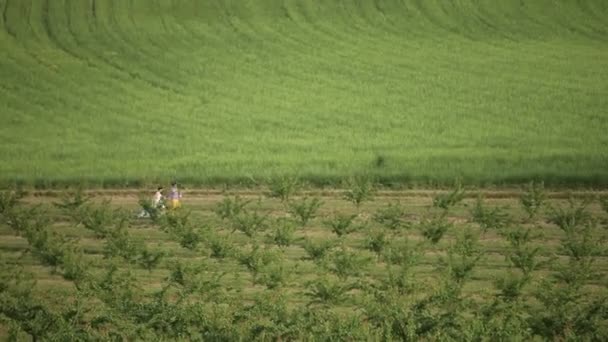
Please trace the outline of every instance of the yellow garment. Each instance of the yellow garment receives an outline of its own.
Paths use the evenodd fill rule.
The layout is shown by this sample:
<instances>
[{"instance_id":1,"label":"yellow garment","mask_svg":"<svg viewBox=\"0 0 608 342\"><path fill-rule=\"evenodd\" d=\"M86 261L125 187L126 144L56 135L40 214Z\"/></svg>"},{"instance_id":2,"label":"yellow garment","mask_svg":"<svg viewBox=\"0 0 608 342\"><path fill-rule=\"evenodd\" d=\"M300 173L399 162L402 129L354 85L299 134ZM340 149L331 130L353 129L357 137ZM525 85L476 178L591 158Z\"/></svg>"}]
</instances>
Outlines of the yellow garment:
<instances>
[{"instance_id":1,"label":"yellow garment","mask_svg":"<svg viewBox=\"0 0 608 342\"><path fill-rule=\"evenodd\" d=\"M179 199L172 199L171 204L171 208L174 209L181 207L181 203L180 203Z\"/></svg>"}]
</instances>

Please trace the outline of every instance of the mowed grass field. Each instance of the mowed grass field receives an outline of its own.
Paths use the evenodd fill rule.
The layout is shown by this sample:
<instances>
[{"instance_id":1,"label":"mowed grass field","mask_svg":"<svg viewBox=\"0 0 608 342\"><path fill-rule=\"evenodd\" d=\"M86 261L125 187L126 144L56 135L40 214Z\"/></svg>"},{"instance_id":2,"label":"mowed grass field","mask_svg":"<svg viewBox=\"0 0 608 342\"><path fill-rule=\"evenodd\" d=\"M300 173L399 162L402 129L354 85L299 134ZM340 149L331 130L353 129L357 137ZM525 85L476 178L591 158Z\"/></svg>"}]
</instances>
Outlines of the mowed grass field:
<instances>
[{"instance_id":1,"label":"mowed grass field","mask_svg":"<svg viewBox=\"0 0 608 342\"><path fill-rule=\"evenodd\" d=\"M608 3L603 0L560 1L478 0L348 0L342 1L298 0L231 1L145 0L0 0L0 182L46 186L87 182L92 185L118 186L148 183L173 177L190 184L245 183L279 175L296 175L319 184L332 183L354 174L371 174L386 182L434 184L451 182L456 178L476 184L521 182L538 177L549 183L608 184Z\"/></svg>"},{"instance_id":2,"label":"mowed grass field","mask_svg":"<svg viewBox=\"0 0 608 342\"><path fill-rule=\"evenodd\" d=\"M115 331L123 339L226 341L231 340L403 340L410 338L429 340L531 340L604 340L608 334L606 310L608 255L605 246L608 200L604 192L602 204L595 199L602 193L569 194L549 191L535 218L530 219L520 202L520 192L500 191L469 192L445 210L436 205L445 193L426 191L380 191L357 206L343 198L344 192L314 190L298 193L285 202L267 197L268 191L221 192L217 191L187 192L177 217L189 217L180 224L134 218L139 211L138 196L132 192L100 192L81 208L92 218L96 210L122 210L130 217L123 232L112 218L100 221L102 229L92 230L92 221L79 221L76 209L60 209L51 203L64 203L58 193L42 193L24 198L19 206L43 205L51 224L43 228L46 243L16 228L10 209L0 213L0 254L3 290L13 297L0 297L5 303L22 303L13 312L7 304L4 313L9 319L0 322L0 336L8 336L9 322L20 322L25 329L34 322L44 327L44 319L32 314L38 310L22 298L27 282L14 289L10 286L20 272L32 273L36 283L32 293L35 303L64 314L73 330L79 327L109 339ZM292 205L316 198L322 203L306 225L299 224ZM140 250L131 256L130 247L140 245L148 254L163 253L160 261L146 267L139 258ZM331 227L339 216L355 218L347 231L340 235ZM229 201L247 203L240 214L220 210ZM188 246L182 228L188 226L202 239ZM487 214L484 222L476 216L476 196L483 196L482 206ZM308 245L329 244L324 254L314 258ZM263 223L250 231L242 230L253 216L262 218ZM63 326L57 323L39 335L51 338ZM294 235L289 239L278 239L280 231L290 226ZM428 233L441 226L447 226L443 236ZM63 250L78 257L49 257ZM78 307L77 319L67 315L71 307ZM79 275L70 265L82 266L86 275ZM562 225L555 220L560 214L569 223ZM111 199L111 205L103 209L102 199ZM71 240L58 247L62 236ZM390 207L401 209L389 215Z\"/></svg>"}]
</instances>

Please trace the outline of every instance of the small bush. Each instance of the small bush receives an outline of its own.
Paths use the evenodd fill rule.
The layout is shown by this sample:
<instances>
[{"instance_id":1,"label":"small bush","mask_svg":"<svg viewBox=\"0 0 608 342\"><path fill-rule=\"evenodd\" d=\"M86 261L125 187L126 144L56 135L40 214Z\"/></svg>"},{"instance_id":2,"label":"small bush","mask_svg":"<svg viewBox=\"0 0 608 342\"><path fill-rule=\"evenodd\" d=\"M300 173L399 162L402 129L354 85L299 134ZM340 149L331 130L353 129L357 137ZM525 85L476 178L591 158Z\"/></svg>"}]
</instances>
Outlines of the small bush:
<instances>
[{"instance_id":1,"label":"small bush","mask_svg":"<svg viewBox=\"0 0 608 342\"><path fill-rule=\"evenodd\" d=\"M447 220L446 212L443 213L430 219L424 219L420 224L420 228L425 239L432 243L432 244L436 244L442 239L446 232L452 228L453 224Z\"/></svg>"},{"instance_id":2,"label":"small bush","mask_svg":"<svg viewBox=\"0 0 608 342\"><path fill-rule=\"evenodd\" d=\"M374 230L370 231L366 237L364 244L365 248L376 253L377 255L381 255L389 244L388 236L384 230Z\"/></svg>"},{"instance_id":3,"label":"small bush","mask_svg":"<svg viewBox=\"0 0 608 342\"><path fill-rule=\"evenodd\" d=\"M531 273L539 268L543 263L538 260L538 256L540 252L540 248L531 246L532 241L535 236L530 229L516 228L517 229L512 229L505 234L505 237L509 243L510 247L506 254L506 257L510 264L521 271L527 278Z\"/></svg>"},{"instance_id":4,"label":"small bush","mask_svg":"<svg viewBox=\"0 0 608 342\"><path fill-rule=\"evenodd\" d=\"M375 190L372 180L369 177L365 176L350 178L347 184L348 188L344 196L346 200L351 201L358 209L364 201L372 200Z\"/></svg>"},{"instance_id":5,"label":"small bush","mask_svg":"<svg viewBox=\"0 0 608 342\"><path fill-rule=\"evenodd\" d=\"M458 236L456 241L448 250L447 257L440 257L440 264L444 269L449 281L462 287L463 282L471 277L473 270L483 255L479 245L479 235L474 233L469 229L467 229Z\"/></svg>"},{"instance_id":6,"label":"small bush","mask_svg":"<svg viewBox=\"0 0 608 342\"><path fill-rule=\"evenodd\" d=\"M413 264L417 262L420 256L420 252L414 247L410 243L406 238L402 240L395 240L390 243L385 249L382 255L385 262L400 265L404 265Z\"/></svg>"},{"instance_id":7,"label":"small bush","mask_svg":"<svg viewBox=\"0 0 608 342\"><path fill-rule=\"evenodd\" d=\"M274 178L269 181L269 197L278 198L283 202L289 201L290 197L294 195L301 187L300 181L295 177L277 177L279 178Z\"/></svg>"},{"instance_id":8,"label":"small bush","mask_svg":"<svg viewBox=\"0 0 608 342\"><path fill-rule=\"evenodd\" d=\"M343 302L347 298L347 294L352 288L350 284L345 284L341 281L334 281L327 277L323 276L307 283L307 288L306 295L311 298L308 305L313 305L318 304L326 306L329 305L337 305Z\"/></svg>"},{"instance_id":9,"label":"small bush","mask_svg":"<svg viewBox=\"0 0 608 342\"><path fill-rule=\"evenodd\" d=\"M292 202L288 204L288 210L298 221L302 227L306 226L310 220L314 219L319 208L322 206L323 202L319 199L315 197L311 199L304 198L296 202Z\"/></svg>"},{"instance_id":10,"label":"small bush","mask_svg":"<svg viewBox=\"0 0 608 342\"><path fill-rule=\"evenodd\" d=\"M216 206L214 211L219 218L224 219L230 219L238 215L245 210L248 204L251 203L251 200L244 200L238 196L233 197L235 198L226 197L220 202Z\"/></svg>"},{"instance_id":11,"label":"small bush","mask_svg":"<svg viewBox=\"0 0 608 342\"><path fill-rule=\"evenodd\" d=\"M352 215L344 214L336 214L332 219L325 222L338 237L342 237L343 236L351 233L361 228L353 224L354 221L357 216L356 214Z\"/></svg>"},{"instance_id":12,"label":"small bush","mask_svg":"<svg viewBox=\"0 0 608 342\"><path fill-rule=\"evenodd\" d=\"M19 204L21 199L24 197L25 193L21 191L15 190L8 190L0 192L0 215L7 213Z\"/></svg>"},{"instance_id":13,"label":"small bush","mask_svg":"<svg viewBox=\"0 0 608 342\"><path fill-rule=\"evenodd\" d=\"M405 213L404 208L398 203L389 203L386 207L378 209L378 211L373 215L373 220L392 230L397 230L404 227L408 226L404 219Z\"/></svg>"},{"instance_id":14,"label":"small bush","mask_svg":"<svg viewBox=\"0 0 608 342\"><path fill-rule=\"evenodd\" d=\"M433 200L433 207L440 208L446 210L456 205L461 202L464 198L466 194L465 190L459 182L455 188L455 189L448 193L440 194L436 196Z\"/></svg>"},{"instance_id":15,"label":"small bush","mask_svg":"<svg viewBox=\"0 0 608 342\"><path fill-rule=\"evenodd\" d=\"M250 238L254 237L256 233L265 230L267 226L267 221L268 215L260 214L257 210L252 212L242 212L232 218L233 232L240 231Z\"/></svg>"},{"instance_id":16,"label":"small bush","mask_svg":"<svg viewBox=\"0 0 608 342\"><path fill-rule=\"evenodd\" d=\"M108 235L110 231L118 226L124 226L127 224L128 218L125 213L118 209L112 209L109 200L104 200L100 205L85 205L80 208L79 213L80 218L79 221L86 229L93 231L97 238L104 238Z\"/></svg>"},{"instance_id":17,"label":"small bush","mask_svg":"<svg viewBox=\"0 0 608 342\"><path fill-rule=\"evenodd\" d=\"M210 234L206 240L207 244L210 249L211 253L210 255L212 258L221 259L231 256L233 250L232 245L226 237L215 234Z\"/></svg>"},{"instance_id":18,"label":"small bush","mask_svg":"<svg viewBox=\"0 0 608 342\"><path fill-rule=\"evenodd\" d=\"M277 222L273 232L269 235L269 239L279 247L288 247L294 242L295 238L294 234L295 230L294 224L289 221L285 220L281 220Z\"/></svg>"},{"instance_id":19,"label":"small bush","mask_svg":"<svg viewBox=\"0 0 608 342\"><path fill-rule=\"evenodd\" d=\"M312 260L318 263L323 261L328 254L331 249L335 246L335 241L329 240L324 240L319 242L315 242L309 239L307 239L304 244L304 248L307 253Z\"/></svg>"},{"instance_id":20,"label":"small bush","mask_svg":"<svg viewBox=\"0 0 608 342\"><path fill-rule=\"evenodd\" d=\"M590 223L593 219L591 215L587 210L590 200L586 199L578 204L571 198L569 200L569 206L566 208L557 207L559 208L549 207L549 222L555 224L565 232L569 232L576 229L578 227Z\"/></svg>"},{"instance_id":21,"label":"small bush","mask_svg":"<svg viewBox=\"0 0 608 342\"><path fill-rule=\"evenodd\" d=\"M265 286L269 289L274 289L279 288L285 285L288 281L291 274L291 270L281 262L275 261L264 266L262 272L257 275L255 282L261 284Z\"/></svg>"},{"instance_id":22,"label":"small bush","mask_svg":"<svg viewBox=\"0 0 608 342\"><path fill-rule=\"evenodd\" d=\"M90 201L91 197L85 193L82 187L79 187L74 190L62 192L60 202L53 203L54 206L68 212L74 211L79 209Z\"/></svg>"},{"instance_id":23,"label":"small bush","mask_svg":"<svg viewBox=\"0 0 608 342\"><path fill-rule=\"evenodd\" d=\"M257 244L252 247L251 251L242 253L238 256L238 261L250 271L255 276L259 272L266 266L272 262L280 259L275 252L269 249L263 249Z\"/></svg>"},{"instance_id":24,"label":"small bush","mask_svg":"<svg viewBox=\"0 0 608 342\"><path fill-rule=\"evenodd\" d=\"M350 277L360 276L364 271L370 260L368 257L363 256L356 252L342 247L341 249L335 252L332 256L330 270L341 279L344 280Z\"/></svg>"},{"instance_id":25,"label":"small bush","mask_svg":"<svg viewBox=\"0 0 608 342\"><path fill-rule=\"evenodd\" d=\"M478 223L480 226L483 232L485 232L490 229L502 230L512 223L513 221L509 214L505 212L504 208L496 207L490 209L484 206L482 197L481 196L477 198L476 206L472 209L471 214L473 222Z\"/></svg>"},{"instance_id":26,"label":"small bush","mask_svg":"<svg viewBox=\"0 0 608 342\"><path fill-rule=\"evenodd\" d=\"M535 219L542 208L545 204L546 200L546 194L544 188L544 183L542 182L539 183L531 182L527 187L526 191L522 194L520 198L520 202L523 208L526 212L530 220Z\"/></svg>"}]
</instances>

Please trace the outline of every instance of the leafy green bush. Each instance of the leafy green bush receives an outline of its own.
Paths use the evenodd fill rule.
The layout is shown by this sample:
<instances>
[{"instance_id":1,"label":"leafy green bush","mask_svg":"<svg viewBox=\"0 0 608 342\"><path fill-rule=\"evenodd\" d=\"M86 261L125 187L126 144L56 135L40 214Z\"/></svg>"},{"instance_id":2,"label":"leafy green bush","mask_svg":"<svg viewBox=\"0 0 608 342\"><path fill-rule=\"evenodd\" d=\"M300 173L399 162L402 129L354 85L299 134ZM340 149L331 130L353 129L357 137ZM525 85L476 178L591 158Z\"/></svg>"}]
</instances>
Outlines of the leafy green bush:
<instances>
[{"instance_id":1,"label":"leafy green bush","mask_svg":"<svg viewBox=\"0 0 608 342\"><path fill-rule=\"evenodd\" d=\"M269 289L275 289L284 286L288 281L291 275L292 269L281 262L276 260L264 266L261 273L258 274L255 281L259 284L265 285Z\"/></svg>"},{"instance_id":2,"label":"leafy green bush","mask_svg":"<svg viewBox=\"0 0 608 342\"><path fill-rule=\"evenodd\" d=\"M506 212L504 208L499 207L495 207L491 209L484 206L482 197L480 195L477 199L475 207L471 210L472 221L478 224L481 228L483 232L485 232L491 229L502 230L508 227L513 221L510 215Z\"/></svg>"},{"instance_id":3,"label":"leafy green bush","mask_svg":"<svg viewBox=\"0 0 608 342\"><path fill-rule=\"evenodd\" d=\"M226 197L220 202L216 205L215 210L216 215L222 219L230 219L238 215L245 210L248 204L251 203L251 200L244 200L237 195L234 198Z\"/></svg>"},{"instance_id":4,"label":"leafy green bush","mask_svg":"<svg viewBox=\"0 0 608 342\"><path fill-rule=\"evenodd\" d=\"M294 242L295 238L295 226L290 221L286 220L279 220L275 223L275 227L271 234L268 236L270 241L280 247L288 247Z\"/></svg>"},{"instance_id":5,"label":"leafy green bush","mask_svg":"<svg viewBox=\"0 0 608 342\"><path fill-rule=\"evenodd\" d=\"M239 263L246 267L255 277L263 268L273 262L280 260L279 256L273 251L267 248L263 249L257 244L253 244L251 251L245 252L241 252L238 258Z\"/></svg>"},{"instance_id":6,"label":"leafy green bush","mask_svg":"<svg viewBox=\"0 0 608 342\"><path fill-rule=\"evenodd\" d=\"M433 244L437 244L443 237L448 230L452 229L453 224L447 220L447 215L445 211L439 215L435 216L431 218L426 218L421 221L420 226L421 231L424 238Z\"/></svg>"},{"instance_id":7,"label":"leafy green bush","mask_svg":"<svg viewBox=\"0 0 608 342\"><path fill-rule=\"evenodd\" d=\"M520 202L523 208L528 215L528 219L532 220L532 219L536 218L542 208L545 204L546 200L546 195L543 182L531 182L527 187L526 191L520 196Z\"/></svg>"},{"instance_id":8,"label":"leafy green bush","mask_svg":"<svg viewBox=\"0 0 608 342\"><path fill-rule=\"evenodd\" d=\"M384 230L380 229L370 230L367 235L364 244L365 248L376 253L377 255L381 255L389 244L388 236Z\"/></svg>"},{"instance_id":9,"label":"leafy green bush","mask_svg":"<svg viewBox=\"0 0 608 342\"><path fill-rule=\"evenodd\" d=\"M211 251L210 255L212 258L221 259L231 256L233 252L233 248L230 242L227 237L216 234L209 234L207 237L206 242Z\"/></svg>"},{"instance_id":10,"label":"leafy green bush","mask_svg":"<svg viewBox=\"0 0 608 342\"><path fill-rule=\"evenodd\" d=\"M340 278L340 279L345 280L349 277L356 277L361 275L365 271L367 266L371 262L370 258L362 255L355 251L342 247L342 248L334 252L331 256L330 270Z\"/></svg>"},{"instance_id":11,"label":"leafy green bush","mask_svg":"<svg viewBox=\"0 0 608 342\"><path fill-rule=\"evenodd\" d=\"M387 228L391 230L397 230L404 227L408 227L408 226L404 218L405 214L404 208L398 203L390 203L385 207L377 210L373 217L374 221L378 222Z\"/></svg>"},{"instance_id":12,"label":"leafy green bush","mask_svg":"<svg viewBox=\"0 0 608 342\"><path fill-rule=\"evenodd\" d=\"M345 301L348 296L348 292L353 289L353 286L343 281L335 281L326 276L322 276L312 281L306 283L307 288L306 295L310 298L309 305L336 305Z\"/></svg>"},{"instance_id":13,"label":"leafy green bush","mask_svg":"<svg viewBox=\"0 0 608 342\"><path fill-rule=\"evenodd\" d=\"M345 214L336 214L329 220L325 221L325 224L329 226L334 233L339 237L346 235L359 230L359 226L352 224L357 216L356 214L351 215Z\"/></svg>"},{"instance_id":14,"label":"leafy green bush","mask_svg":"<svg viewBox=\"0 0 608 342\"><path fill-rule=\"evenodd\" d=\"M571 198L568 200L569 206L566 208L549 206L549 222L555 224L565 232L571 232L578 227L591 223L593 219L587 208L591 201L590 199L585 199L578 204Z\"/></svg>"},{"instance_id":15,"label":"leafy green bush","mask_svg":"<svg viewBox=\"0 0 608 342\"><path fill-rule=\"evenodd\" d=\"M262 214L257 210L251 212L247 211L242 212L235 216L231 218L233 228L233 232L240 231L250 238L254 237L257 233L266 229L268 216L267 214Z\"/></svg>"},{"instance_id":16,"label":"leafy green bush","mask_svg":"<svg viewBox=\"0 0 608 342\"><path fill-rule=\"evenodd\" d=\"M64 211L68 212L77 210L89 203L92 197L84 192L83 187L78 187L71 191L63 191L61 194L60 201L53 203L54 206Z\"/></svg>"},{"instance_id":17,"label":"leafy green bush","mask_svg":"<svg viewBox=\"0 0 608 342\"><path fill-rule=\"evenodd\" d=\"M465 190L460 183L457 183L456 187L450 192L436 195L433 200L433 207L440 208L446 210L456 205L461 202L464 198L466 194Z\"/></svg>"},{"instance_id":18,"label":"leafy green bush","mask_svg":"<svg viewBox=\"0 0 608 342\"><path fill-rule=\"evenodd\" d=\"M190 220L191 211L169 211L160 222L162 230L166 232L176 239L182 247L192 250L196 249L203 239L203 232L207 230L207 227L202 228L195 228Z\"/></svg>"},{"instance_id":19,"label":"leafy green bush","mask_svg":"<svg viewBox=\"0 0 608 342\"><path fill-rule=\"evenodd\" d=\"M133 264L137 264L150 271L158 266L165 255L165 253L161 251L150 251L141 240L137 240L131 237L126 227L122 226L118 226L109 232L108 232L103 252L105 258L109 259L114 258L121 258L127 262Z\"/></svg>"},{"instance_id":20,"label":"leafy green bush","mask_svg":"<svg viewBox=\"0 0 608 342\"><path fill-rule=\"evenodd\" d=\"M317 242L312 241L314 240L306 239L303 247L311 259L316 262L319 263L323 262L325 258L329 253L329 251L336 245L335 241L331 240L324 240Z\"/></svg>"},{"instance_id":21,"label":"leafy green bush","mask_svg":"<svg viewBox=\"0 0 608 342\"><path fill-rule=\"evenodd\" d=\"M364 201L372 200L375 190L372 179L366 176L360 176L358 177L354 177L349 179L347 183L348 190L344 194L345 199L353 203L358 209Z\"/></svg>"},{"instance_id":22,"label":"leafy green bush","mask_svg":"<svg viewBox=\"0 0 608 342\"><path fill-rule=\"evenodd\" d=\"M78 214L80 223L87 229L93 231L96 237L101 239L106 237L113 228L120 226L126 226L129 217L120 209L112 209L111 204L109 200L104 200L101 204L97 205L93 204L89 204L81 206Z\"/></svg>"},{"instance_id":23,"label":"leafy green bush","mask_svg":"<svg viewBox=\"0 0 608 342\"><path fill-rule=\"evenodd\" d=\"M444 269L449 281L461 287L464 281L470 278L474 268L482 257L483 254L479 246L479 236L471 231L470 229L465 229L457 238L456 242L448 249L446 257L440 257L440 267Z\"/></svg>"},{"instance_id":24,"label":"leafy green bush","mask_svg":"<svg viewBox=\"0 0 608 342\"><path fill-rule=\"evenodd\" d=\"M0 192L0 216L7 213L18 205L25 194L24 192L17 190L8 190Z\"/></svg>"},{"instance_id":25,"label":"leafy green bush","mask_svg":"<svg viewBox=\"0 0 608 342\"><path fill-rule=\"evenodd\" d=\"M517 228L513 228L504 235L511 246L505 256L512 266L520 270L525 277L529 277L531 273L545 264L538 259L541 248L531 246L531 242L536 236L531 229Z\"/></svg>"},{"instance_id":26,"label":"leafy green bush","mask_svg":"<svg viewBox=\"0 0 608 342\"><path fill-rule=\"evenodd\" d=\"M298 178L294 177L277 177L269 180L269 197L279 198L283 202L288 202L291 196L292 196L301 188L301 184Z\"/></svg>"},{"instance_id":27,"label":"leafy green bush","mask_svg":"<svg viewBox=\"0 0 608 342\"><path fill-rule=\"evenodd\" d=\"M420 251L416 247L411 244L407 238L403 238L401 239L395 239L391 241L382 254L382 257L385 262L399 265L403 265L412 264L416 263L420 256Z\"/></svg>"},{"instance_id":28,"label":"leafy green bush","mask_svg":"<svg viewBox=\"0 0 608 342\"><path fill-rule=\"evenodd\" d=\"M298 221L302 227L306 226L316 215L316 214L323 203L321 200L315 197L310 199L304 198L299 201L293 202L288 203L288 210Z\"/></svg>"}]
</instances>

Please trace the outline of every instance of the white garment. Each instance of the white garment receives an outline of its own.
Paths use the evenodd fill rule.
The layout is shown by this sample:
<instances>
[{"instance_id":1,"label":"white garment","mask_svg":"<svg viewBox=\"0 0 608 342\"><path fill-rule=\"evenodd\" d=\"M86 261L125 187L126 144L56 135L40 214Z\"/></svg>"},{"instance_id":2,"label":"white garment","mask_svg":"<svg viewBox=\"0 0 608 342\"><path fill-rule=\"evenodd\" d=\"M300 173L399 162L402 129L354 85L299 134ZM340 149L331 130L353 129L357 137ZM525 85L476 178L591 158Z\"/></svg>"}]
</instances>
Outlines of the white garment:
<instances>
[{"instance_id":1,"label":"white garment","mask_svg":"<svg viewBox=\"0 0 608 342\"><path fill-rule=\"evenodd\" d=\"M157 207L159 206L162 199L162 195L160 191L158 191L154 194L153 200L153 204L156 208Z\"/></svg>"}]
</instances>

